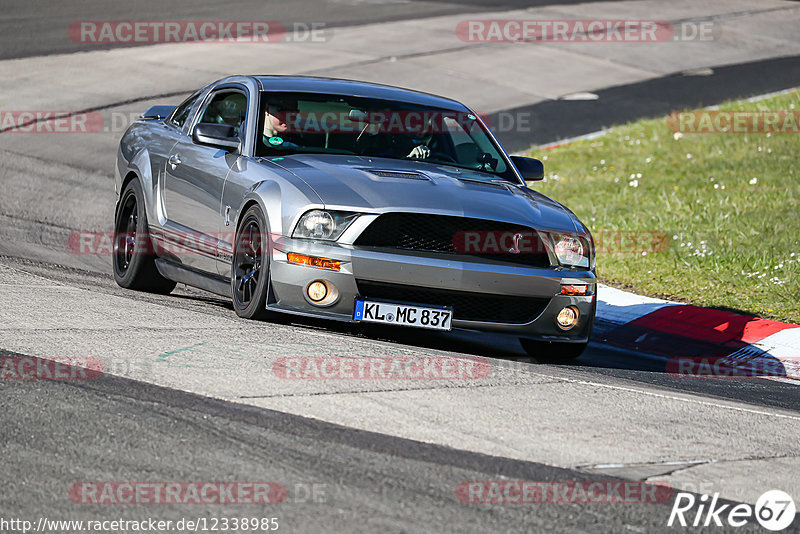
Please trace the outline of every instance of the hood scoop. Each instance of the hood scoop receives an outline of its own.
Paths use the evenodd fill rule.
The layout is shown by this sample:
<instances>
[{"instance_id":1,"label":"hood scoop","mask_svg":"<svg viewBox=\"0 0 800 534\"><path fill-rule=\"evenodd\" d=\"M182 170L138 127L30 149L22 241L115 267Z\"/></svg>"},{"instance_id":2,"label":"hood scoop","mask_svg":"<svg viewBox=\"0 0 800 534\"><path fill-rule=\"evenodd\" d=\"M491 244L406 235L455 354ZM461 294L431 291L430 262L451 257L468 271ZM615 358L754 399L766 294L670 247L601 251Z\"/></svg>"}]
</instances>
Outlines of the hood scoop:
<instances>
[{"instance_id":1,"label":"hood scoop","mask_svg":"<svg viewBox=\"0 0 800 534\"><path fill-rule=\"evenodd\" d=\"M370 173L377 176L385 178L393 178L404 179L421 180L430 181L430 178L426 175L421 173L406 171L384 170L369 170Z\"/></svg>"}]
</instances>

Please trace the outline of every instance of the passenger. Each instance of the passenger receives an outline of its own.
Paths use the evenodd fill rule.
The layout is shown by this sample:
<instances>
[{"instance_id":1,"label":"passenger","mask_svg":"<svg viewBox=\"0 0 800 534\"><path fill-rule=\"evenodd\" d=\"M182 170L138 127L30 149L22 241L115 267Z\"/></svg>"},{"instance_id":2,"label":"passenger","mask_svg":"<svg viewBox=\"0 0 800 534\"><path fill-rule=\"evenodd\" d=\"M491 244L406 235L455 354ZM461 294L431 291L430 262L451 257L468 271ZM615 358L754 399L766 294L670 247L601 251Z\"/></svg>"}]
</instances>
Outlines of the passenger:
<instances>
[{"instance_id":1,"label":"passenger","mask_svg":"<svg viewBox=\"0 0 800 534\"><path fill-rule=\"evenodd\" d=\"M276 102L267 104L267 109L265 113L263 133L263 141L265 145L277 148L297 148L302 146L300 132L292 131L292 126L296 129L299 116L298 106L296 102Z\"/></svg>"}]
</instances>

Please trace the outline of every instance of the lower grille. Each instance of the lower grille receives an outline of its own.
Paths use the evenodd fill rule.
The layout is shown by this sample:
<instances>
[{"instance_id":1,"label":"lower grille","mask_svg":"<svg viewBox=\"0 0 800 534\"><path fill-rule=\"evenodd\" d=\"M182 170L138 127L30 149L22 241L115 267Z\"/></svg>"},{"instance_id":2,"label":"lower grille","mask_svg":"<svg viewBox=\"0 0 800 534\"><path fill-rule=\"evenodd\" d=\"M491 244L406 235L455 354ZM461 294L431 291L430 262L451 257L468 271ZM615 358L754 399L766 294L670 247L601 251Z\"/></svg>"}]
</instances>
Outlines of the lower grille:
<instances>
[{"instance_id":1,"label":"lower grille","mask_svg":"<svg viewBox=\"0 0 800 534\"><path fill-rule=\"evenodd\" d=\"M364 298L381 299L421 305L453 307L453 319L460 320L520 324L528 323L537 318L549 303L550 298L519 297L440 289L356 279L359 295Z\"/></svg>"}]
</instances>

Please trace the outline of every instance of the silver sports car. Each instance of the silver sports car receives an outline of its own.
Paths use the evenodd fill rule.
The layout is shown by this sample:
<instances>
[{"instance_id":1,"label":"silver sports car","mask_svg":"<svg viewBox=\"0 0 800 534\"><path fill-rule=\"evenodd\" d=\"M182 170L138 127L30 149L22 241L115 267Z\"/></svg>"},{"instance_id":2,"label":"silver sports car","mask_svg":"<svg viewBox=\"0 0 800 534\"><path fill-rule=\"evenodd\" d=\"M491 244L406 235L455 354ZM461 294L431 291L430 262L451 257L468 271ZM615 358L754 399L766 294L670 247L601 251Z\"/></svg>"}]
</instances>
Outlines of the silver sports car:
<instances>
[{"instance_id":1,"label":"silver sports car","mask_svg":"<svg viewBox=\"0 0 800 534\"><path fill-rule=\"evenodd\" d=\"M545 361L576 358L588 342L596 307L596 281L592 235L569 209L527 186L544 176L540 161L506 154L481 117L458 101L385 85L327 78L288 76L237 76L221 79L197 91L178 106L153 106L126 131L119 145L115 189L117 194L113 264L115 279L124 288L168 293L180 282L231 298L237 315L251 319L276 311L336 320L439 330L464 329L516 336L530 354Z\"/></svg>"}]
</instances>

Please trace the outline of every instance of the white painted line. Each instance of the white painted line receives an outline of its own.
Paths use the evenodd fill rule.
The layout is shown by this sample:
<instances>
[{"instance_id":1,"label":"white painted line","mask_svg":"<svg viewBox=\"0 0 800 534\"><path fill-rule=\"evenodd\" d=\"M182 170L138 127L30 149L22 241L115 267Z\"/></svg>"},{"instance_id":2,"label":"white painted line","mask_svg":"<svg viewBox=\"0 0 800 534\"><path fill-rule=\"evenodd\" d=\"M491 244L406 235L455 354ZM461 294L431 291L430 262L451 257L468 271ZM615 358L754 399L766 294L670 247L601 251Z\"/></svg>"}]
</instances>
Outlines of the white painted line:
<instances>
[{"instance_id":1,"label":"white painted line","mask_svg":"<svg viewBox=\"0 0 800 534\"><path fill-rule=\"evenodd\" d=\"M559 97L559 100L570 101L593 101L599 99L599 95L595 93L587 92L576 92Z\"/></svg>"},{"instance_id":2,"label":"white painted line","mask_svg":"<svg viewBox=\"0 0 800 534\"><path fill-rule=\"evenodd\" d=\"M590 468L601 469L611 469L631 467L672 466L689 465L715 463L719 460L713 459L706 459L702 460L681 460L661 462L651 463L613 464L600 464L588 466L581 466L582 469Z\"/></svg>"},{"instance_id":3,"label":"white painted line","mask_svg":"<svg viewBox=\"0 0 800 534\"><path fill-rule=\"evenodd\" d=\"M594 139L604 136L613 130L613 128L606 129L558 141L541 145L538 148L542 150L549 150L574 143L575 142Z\"/></svg>"}]
</instances>

